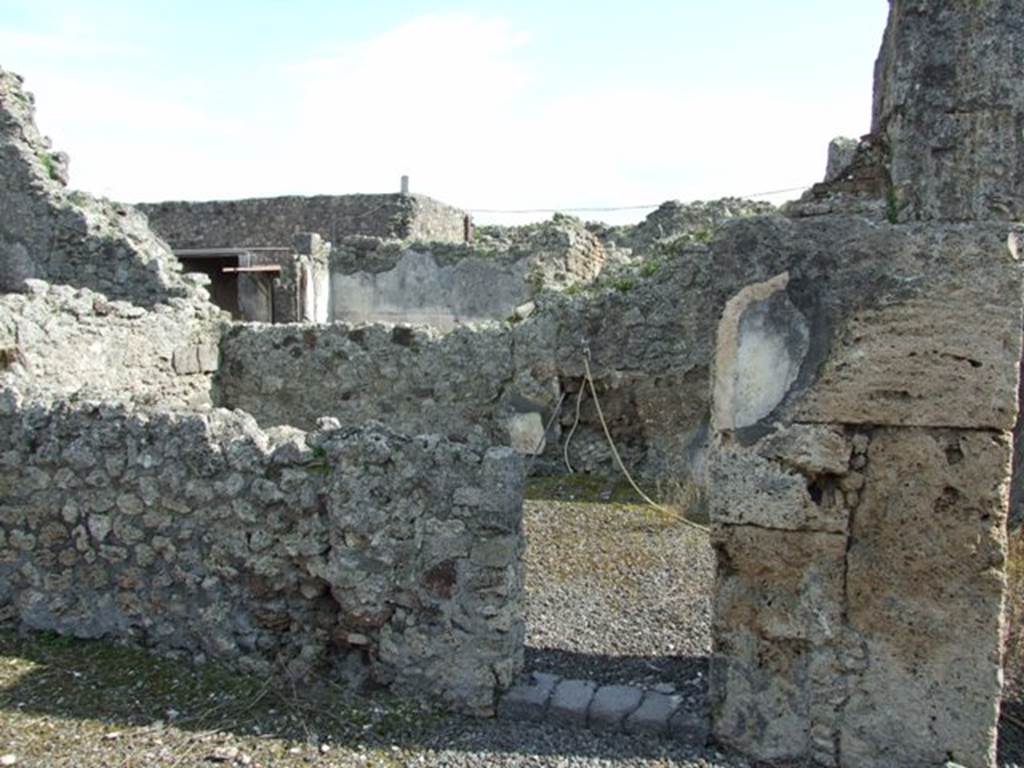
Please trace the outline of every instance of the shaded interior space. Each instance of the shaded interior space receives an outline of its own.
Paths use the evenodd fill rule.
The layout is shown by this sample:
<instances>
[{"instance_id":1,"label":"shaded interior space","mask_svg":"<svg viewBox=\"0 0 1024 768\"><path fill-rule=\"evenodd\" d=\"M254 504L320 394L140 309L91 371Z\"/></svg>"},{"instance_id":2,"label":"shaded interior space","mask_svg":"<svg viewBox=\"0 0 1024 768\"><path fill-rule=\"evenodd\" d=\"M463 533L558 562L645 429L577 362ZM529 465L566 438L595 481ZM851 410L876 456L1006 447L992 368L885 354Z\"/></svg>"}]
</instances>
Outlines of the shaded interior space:
<instances>
[{"instance_id":1,"label":"shaded interior space","mask_svg":"<svg viewBox=\"0 0 1024 768\"><path fill-rule=\"evenodd\" d=\"M588 473L569 476L530 479L524 506L526 606L526 671L555 674L566 679L587 679L599 684L622 684L650 689L668 686L696 705L706 696L708 657L711 645L711 604L714 554L707 534L683 522L684 502L670 494L663 511L644 504L626 483Z\"/></svg>"},{"instance_id":2,"label":"shaded interior space","mask_svg":"<svg viewBox=\"0 0 1024 768\"><path fill-rule=\"evenodd\" d=\"M222 309L230 313L233 320L242 319L239 303L238 288L238 273L224 271L239 267L239 257L235 255L212 255L206 256L194 255L188 256L179 254L178 259L182 264L184 272L204 274L210 279L209 290L212 302Z\"/></svg>"}]
</instances>

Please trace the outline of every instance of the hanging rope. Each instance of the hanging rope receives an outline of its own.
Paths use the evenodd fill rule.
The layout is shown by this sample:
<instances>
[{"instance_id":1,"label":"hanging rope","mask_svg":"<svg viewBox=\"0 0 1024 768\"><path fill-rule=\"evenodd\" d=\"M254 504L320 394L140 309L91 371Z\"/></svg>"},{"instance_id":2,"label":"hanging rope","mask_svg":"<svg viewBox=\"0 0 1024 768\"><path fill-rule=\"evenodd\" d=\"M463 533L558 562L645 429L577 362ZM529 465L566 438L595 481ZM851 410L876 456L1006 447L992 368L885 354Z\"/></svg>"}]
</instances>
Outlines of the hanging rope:
<instances>
[{"instance_id":1,"label":"hanging rope","mask_svg":"<svg viewBox=\"0 0 1024 768\"><path fill-rule=\"evenodd\" d=\"M586 375L586 380L595 404L596 411L613 456L617 465L632 488L649 506L669 516L675 516L674 512L666 507L657 503L646 494L637 484L625 466L617 449L605 419L597 394L590 367L590 349L585 346L583 352L583 359ZM689 520L679 514L678 519L684 524L697 530L707 533L709 528Z\"/></svg>"},{"instance_id":2,"label":"hanging rope","mask_svg":"<svg viewBox=\"0 0 1024 768\"><path fill-rule=\"evenodd\" d=\"M563 447L563 456L565 465L571 475L576 473L571 464L569 457L569 449L572 438L580 422L581 408L581 403L585 388L582 381L576 399L574 423L567 437Z\"/></svg>"},{"instance_id":3,"label":"hanging rope","mask_svg":"<svg viewBox=\"0 0 1024 768\"><path fill-rule=\"evenodd\" d=\"M560 397L546 425L542 434L539 438L526 468L526 477L529 477L534 463L537 456L542 452L546 437L559 414L562 405L568 392L563 392Z\"/></svg>"}]
</instances>

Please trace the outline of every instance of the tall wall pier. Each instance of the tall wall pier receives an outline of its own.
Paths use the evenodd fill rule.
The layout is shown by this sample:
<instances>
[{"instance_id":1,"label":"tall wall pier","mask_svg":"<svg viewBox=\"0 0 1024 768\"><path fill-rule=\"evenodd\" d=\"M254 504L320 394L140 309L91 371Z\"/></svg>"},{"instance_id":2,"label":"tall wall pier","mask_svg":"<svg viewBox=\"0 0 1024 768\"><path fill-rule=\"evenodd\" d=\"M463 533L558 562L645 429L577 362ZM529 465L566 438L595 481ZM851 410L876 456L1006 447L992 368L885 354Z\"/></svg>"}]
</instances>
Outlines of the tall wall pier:
<instances>
[{"instance_id":1,"label":"tall wall pier","mask_svg":"<svg viewBox=\"0 0 1024 768\"><path fill-rule=\"evenodd\" d=\"M876 70L874 130L830 188L816 189L796 214L871 208L847 196L876 194L887 213L871 253L858 253L853 238L832 238L832 251L822 263L794 243L775 242L772 247L790 254L788 267L732 296L721 315L715 352L709 491L717 563L711 693L714 734L721 742L763 760L791 760L844 768L957 764L974 768L994 767L1000 690L1007 517L1018 396L1022 322L1021 231L1017 224L1022 207L1020 115L1023 109L1018 57L1024 14L1019 4L894 1ZM862 227L833 212L837 233Z\"/></svg>"},{"instance_id":2,"label":"tall wall pier","mask_svg":"<svg viewBox=\"0 0 1024 768\"><path fill-rule=\"evenodd\" d=\"M764 760L809 760L825 766L941 765L948 759L972 768L994 765L998 708L1007 506L1021 336L1021 267L1007 248L1005 226L888 227L888 245L869 260L850 260L840 248L824 266L795 255L788 270L739 292L725 308L718 332L713 403L714 438L709 463L709 503L718 562L714 603L712 685L714 733L721 742Z\"/></svg>"}]
</instances>

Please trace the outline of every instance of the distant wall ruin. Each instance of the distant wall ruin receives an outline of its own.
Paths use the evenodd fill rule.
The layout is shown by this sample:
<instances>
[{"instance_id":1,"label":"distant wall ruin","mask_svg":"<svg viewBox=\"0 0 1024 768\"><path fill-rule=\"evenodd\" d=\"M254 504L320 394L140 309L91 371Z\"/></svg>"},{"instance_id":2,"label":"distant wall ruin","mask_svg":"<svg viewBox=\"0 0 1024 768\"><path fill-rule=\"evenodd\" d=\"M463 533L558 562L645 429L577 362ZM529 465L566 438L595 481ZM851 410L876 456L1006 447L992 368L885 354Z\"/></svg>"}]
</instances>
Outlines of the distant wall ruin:
<instances>
[{"instance_id":1,"label":"distant wall ruin","mask_svg":"<svg viewBox=\"0 0 1024 768\"><path fill-rule=\"evenodd\" d=\"M202 202L173 201L141 204L137 207L146 215L152 228L177 249L290 245L294 236L303 232L314 232L326 240L337 243L347 236L360 235L385 239L457 242L464 242L464 212L422 195L379 194L301 197L297 196Z\"/></svg>"}]
</instances>

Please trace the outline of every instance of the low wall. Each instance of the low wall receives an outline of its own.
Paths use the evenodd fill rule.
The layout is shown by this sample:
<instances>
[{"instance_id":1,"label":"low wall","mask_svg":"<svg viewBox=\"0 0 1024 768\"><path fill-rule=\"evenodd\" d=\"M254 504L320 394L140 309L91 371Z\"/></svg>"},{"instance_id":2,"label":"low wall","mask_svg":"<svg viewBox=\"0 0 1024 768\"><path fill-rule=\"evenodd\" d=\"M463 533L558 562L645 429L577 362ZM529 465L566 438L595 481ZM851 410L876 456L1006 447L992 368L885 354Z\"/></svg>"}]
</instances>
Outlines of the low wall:
<instances>
[{"instance_id":1,"label":"low wall","mask_svg":"<svg viewBox=\"0 0 1024 768\"><path fill-rule=\"evenodd\" d=\"M461 243L464 239L464 212L420 195L381 194L331 195L305 197L293 196L205 202L172 201L140 204L136 206L148 217L150 226L176 249L238 247L277 247L291 244L295 235L310 231L335 244L348 236L359 235L402 240L411 239Z\"/></svg>"},{"instance_id":2,"label":"low wall","mask_svg":"<svg viewBox=\"0 0 1024 768\"><path fill-rule=\"evenodd\" d=\"M262 432L247 415L216 410L200 415L138 412L111 405L77 407L26 405L0 414L0 610L25 626L84 637L114 637L229 661L263 672L273 669L298 676L329 670L350 676L366 671L375 681L479 713L490 713L496 690L509 684L522 665L523 625L521 553L522 466L510 450L479 450L434 436L406 438L377 426L344 428L328 423L308 435L297 430Z\"/></svg>"}]
</instances>

